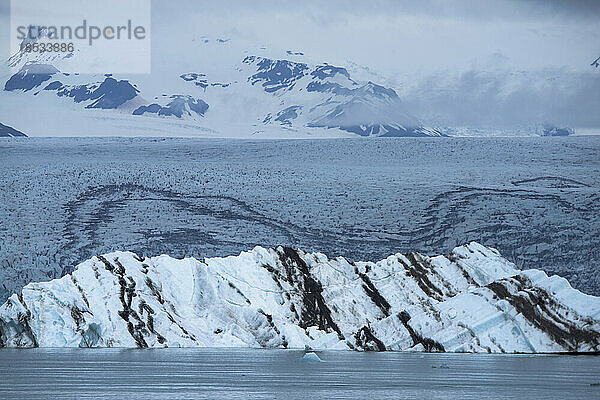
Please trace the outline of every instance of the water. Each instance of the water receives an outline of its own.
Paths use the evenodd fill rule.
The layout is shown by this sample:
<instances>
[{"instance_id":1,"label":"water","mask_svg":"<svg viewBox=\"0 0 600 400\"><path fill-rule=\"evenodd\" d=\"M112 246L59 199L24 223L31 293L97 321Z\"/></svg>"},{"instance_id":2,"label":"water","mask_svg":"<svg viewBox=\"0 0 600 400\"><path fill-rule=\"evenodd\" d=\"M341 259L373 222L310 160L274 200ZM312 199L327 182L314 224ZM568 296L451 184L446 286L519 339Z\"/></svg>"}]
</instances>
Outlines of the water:
<instances>
[{"instance_id":1,"label":"water","mask_svg":"<svg viewBox=\"0 0 600 400\"><path fill-rule=\"evenodd\" d=\"M579 399L600 397L600 386L591 385L600 382L600 356L550 356L389 353L325 352L318 353L325 362L319 363L300 362L303 351L275 350L227 350L197 349L135 350L101 349L49 349L13 350L1 349L0 354L0 399L70 399L163 399L270 399L274 398L299 399L520 399L528 398L549 399Z\"/></svg>"},{"instance_id":2,"label":"water","mask_svg":"<svg viewBox=\"0 0 600 400\"><path fill-rule=\"evenodd\" d=\"M75 264L95 255L116 250L130 250L146 257L166 253L176 257L193 257L235 255L256 245L269 246L285 245L355 260L378 260L397 252L419 251L436 255L473 240L496 248L522 268L540 268L566 277L576 288L600 296L600 136L557 138L413 138L365 140L251 141L183 139L55 138L0 141L0 301L30 281L45 281L70 272Z\"/></svg>"}]
</instances>

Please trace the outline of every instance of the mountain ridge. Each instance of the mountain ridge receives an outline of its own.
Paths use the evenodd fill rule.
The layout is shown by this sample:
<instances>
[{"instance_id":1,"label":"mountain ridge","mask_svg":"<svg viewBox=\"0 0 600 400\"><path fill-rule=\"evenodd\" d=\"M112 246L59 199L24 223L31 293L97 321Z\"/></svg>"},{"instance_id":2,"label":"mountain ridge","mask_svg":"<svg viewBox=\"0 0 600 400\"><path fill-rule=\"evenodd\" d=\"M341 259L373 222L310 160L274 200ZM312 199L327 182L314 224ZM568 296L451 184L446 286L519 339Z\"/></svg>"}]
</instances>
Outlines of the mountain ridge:
<instances>
[{"instance_id":1,"label":"mountain ridge","mask_svg":"<svg viewBox=\"0 0 600 400\"><path fill-rule=\"evenodd\" d=\"M13 72L1 81L4 90L0 93L0 102L18 108L21 101L30 108L52 114L69 113L69 123L58 126L49 121L41 129L33 125L35 121L20 121L25 129L38 135L59 135L59 128L63 130L62 135L80 135L88 130L92 136L100 131L122 136L124 131L130 135L161 134L166 136L253 137L293 138L314 137L397 136L445 136L441 131L426 126L417 118L408 113L394 89L385 87L372 82L353 79L346 68L323 63L309 63L301 52L289 52L278 55L248 55L248 49L235 47L229 40L210 41L206 39L197 44L200 50L207 51L207 60L200 56L193 68L175 63L164 73L145 76L122 74L71 74L61 72L61 67L79 55L77 51L65 54L36 54L23 51L8 58L8 64ZM124 130L120 120L125 120L131 131ZM99 109L105 111L93 113L89 109Z\"/></svg>"}]
</instances>

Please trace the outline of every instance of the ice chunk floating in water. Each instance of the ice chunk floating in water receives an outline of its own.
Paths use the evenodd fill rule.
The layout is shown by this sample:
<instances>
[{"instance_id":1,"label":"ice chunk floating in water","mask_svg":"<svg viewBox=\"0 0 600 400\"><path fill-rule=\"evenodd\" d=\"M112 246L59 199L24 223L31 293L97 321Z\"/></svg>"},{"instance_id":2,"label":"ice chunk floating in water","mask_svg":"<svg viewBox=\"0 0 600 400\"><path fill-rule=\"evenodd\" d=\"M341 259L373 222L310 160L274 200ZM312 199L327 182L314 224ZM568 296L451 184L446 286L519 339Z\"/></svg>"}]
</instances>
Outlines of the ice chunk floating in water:
<instances>
[{"instance_id":1,"label":"ice chunk floating in water","mask_svg":"<svg viewBox=\"0 0 600 400\"><path fill-rule=\"evenodd\" d=\"M473 242L442 256L430 257L418 253L396 254L378 262L349 262L341 257L331 259L322 253L309 253L285 247L270 249L259 247L236 256L198 260L191 258L179 260L165 255L143 259L130 252L117 252L95 257L78 265L73 273L53 281L26 285L21 294L13 294L0 309L0 347L247 347L333 349L451 352L598 352L600 345L600 298L586 295L572 288L565 279L536 270L519 271L494 249Z\"/></svg>"},{"instance_id":2,"label":"ice chunk floating in water","mask_svg":"<svg viewBox=\"0 0 600 400\"><path fill-rule=\"evenodd\" d=\"M299 358L298 361L304 362L317 363L324 362L316 353L312 352L306 352L303 357Z\"/></svg>"}]
</instances>

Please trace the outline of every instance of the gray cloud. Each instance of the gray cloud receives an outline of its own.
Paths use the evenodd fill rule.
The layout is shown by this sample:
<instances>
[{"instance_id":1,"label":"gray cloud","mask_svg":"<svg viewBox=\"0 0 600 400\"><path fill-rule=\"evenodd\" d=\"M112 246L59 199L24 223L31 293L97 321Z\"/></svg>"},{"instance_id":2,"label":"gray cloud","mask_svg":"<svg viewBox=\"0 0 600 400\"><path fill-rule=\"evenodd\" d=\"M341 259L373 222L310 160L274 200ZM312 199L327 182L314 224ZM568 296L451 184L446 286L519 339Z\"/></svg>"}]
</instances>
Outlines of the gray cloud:
<instances>
[{"instance_id":1,"label":"gray cloud","mask_svg":"<svg viewBox=\"0 0 600 400\"><path fill-rule=\"evenodd\" d=\"M373 0L369 1L359 0L304 0L300 2L295 1L257 0L251 2L244 0L221 1L215 0L203 1L200 6L197 1L187 0L174 1L164 0L153 0L152 5L162 11L174 10L178 12L219 13L226 17L239 13L256 12L301 13L311 16L320 21L326 20L333 21L347 15L363 16L367 14L371 16L381 15L394 16L402 16L411 15L441 17L456 19L514 20L548 18L562 18L597 19L600 15L600 1L594 0L463 0L450 2L446 0Z\"/></svg>"},{"instance_id":2,"label":"gray cloud","mask_svg":"<svg viewBox=\"0 0 600 400\"><path fill-rule=\"evenodd\" d=\"M520 0L511 0L516 6L523 4L533 7L545 13L578 17L593 19L597 20L600 15L600 1L594 0Z\"/></svg>"},{"instance_id":3,"label":"gray cloud","mask_svg":"<svg viewBox=\"0 0 600 400\"><path fill-rule=\"evenodd\" d=\"M490 126L505 127L530 126L536 123L549 123L561 126L592 128L600 126L600 74L594 72L574 73L562 70L547 69L533 73L467 71L455 74L438 74L429 76L414 86L404 94L403 99L406 104L413 112L444 125L473 126L485 127Z\"/></svg>"}]
</instances>

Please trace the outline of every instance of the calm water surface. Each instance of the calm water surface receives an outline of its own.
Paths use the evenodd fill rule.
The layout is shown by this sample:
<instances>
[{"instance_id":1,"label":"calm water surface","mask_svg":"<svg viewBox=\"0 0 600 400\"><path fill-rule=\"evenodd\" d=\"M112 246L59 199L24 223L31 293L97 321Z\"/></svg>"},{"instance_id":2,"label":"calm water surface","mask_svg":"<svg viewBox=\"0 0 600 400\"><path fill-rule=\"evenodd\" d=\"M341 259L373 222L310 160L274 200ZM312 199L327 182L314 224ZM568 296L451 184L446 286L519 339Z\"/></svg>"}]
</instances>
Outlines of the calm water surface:
<instances>
[{"instance_id":1,"label":"calm water surface","mask_svg":"<svg viewBox=\"0 0 600 400\"><path fill-rule=\"evenodd\" d=\"M136 350L112 349L49 349L17 350L1 349L0 354L0 398L5 399L93 399L187 399L191 398L210 399L367 399L375 398L388 399L583 399L600 398L600 357L587 356L464 355L448 354L325 352L319 353L324 363L300 362L303 351L194 349Z\"/></svg>"}]
</instances>

